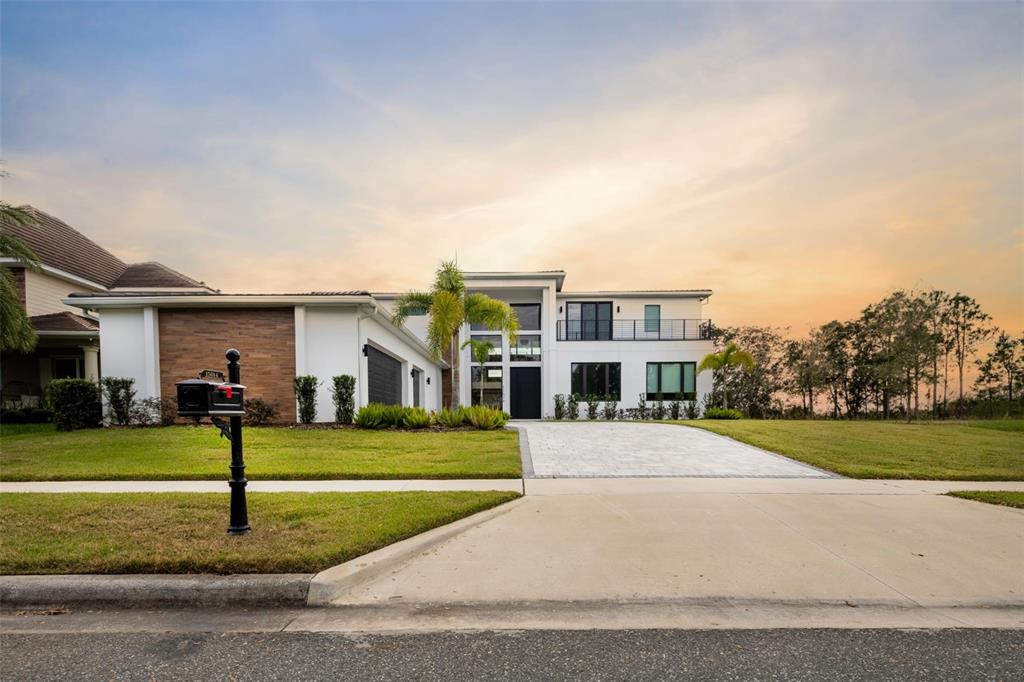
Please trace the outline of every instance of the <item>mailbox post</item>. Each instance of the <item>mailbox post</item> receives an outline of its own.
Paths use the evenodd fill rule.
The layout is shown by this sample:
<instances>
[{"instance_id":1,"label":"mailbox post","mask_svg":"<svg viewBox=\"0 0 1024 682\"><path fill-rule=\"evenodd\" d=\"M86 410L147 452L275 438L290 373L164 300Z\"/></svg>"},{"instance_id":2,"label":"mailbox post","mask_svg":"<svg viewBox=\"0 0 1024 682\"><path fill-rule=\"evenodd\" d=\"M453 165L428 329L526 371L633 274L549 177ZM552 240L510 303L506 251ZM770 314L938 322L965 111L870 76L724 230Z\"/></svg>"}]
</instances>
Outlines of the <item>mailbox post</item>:
<instances>
[{"instance_id":1,"label":"mailbox post","mask_svg":"<svg viewBox=\"0 0 1024 682\"><path fill-rule=\"evenodd\" d=\"M231 477L229 484L231 489L230 512L230 525L228 530L229 534L245 534L251 530L247 516L245 465L243 457L242 428L242 415L232 415L230 419L231 435ZM228 361L228 382L234 384L240 384L240 352L233 348L226 351L226 357Z\"/></svg>"},{"instance_id":2,"label":"mailbox post","mask_svg":"<svg viewBox=\"0 0 1024 682\"><path fill-rule=\"evenodd\" d=\"M242 420L244 413L244 387L240 382L239 350L231 348L225 354L228 361L228 380L224 381L223 373L212 370L204 370L199 374L199 378L181 381L176 383L178 410L178 416L198 418L210 417L212 422L231 443L230 514L229 534L238 535L247 533L251 530L247 516L245 465L243 457ZM229 425L222 420L224 416L229 417ZM211 377L219 379L214 382Z\"/></svg>"}]
</instances>

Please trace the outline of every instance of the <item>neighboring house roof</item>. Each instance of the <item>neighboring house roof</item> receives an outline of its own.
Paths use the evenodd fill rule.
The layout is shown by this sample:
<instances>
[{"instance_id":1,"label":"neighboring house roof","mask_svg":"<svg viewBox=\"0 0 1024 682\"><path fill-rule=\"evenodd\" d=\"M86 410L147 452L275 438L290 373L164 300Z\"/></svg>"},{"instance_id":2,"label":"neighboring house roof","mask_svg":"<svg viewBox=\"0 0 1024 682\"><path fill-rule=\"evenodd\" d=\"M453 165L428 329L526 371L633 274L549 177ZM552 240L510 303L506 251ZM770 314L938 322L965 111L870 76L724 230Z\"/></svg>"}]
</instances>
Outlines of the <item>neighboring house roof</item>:
<instances>
[{"instance_id":1,"label":"neighboring house roof","mask_svg":"<svg viewBox=\"0 0 1024 682\"><path fill-rule=\"evenodd\" d=\"M9 221L0 221L0 228L24 241L36 254L43 265L88 281L105 288L129 288L168 289L201 288L209 291L210 287L158 262L127 264L116 256L61 220L34 207L26 205L20 207L35 219L34 223L20 224Z\"/></svg>"},{"instance_id":2,"label":"neighboring house roof","mask_svg":"<svg viewBox=\"0 0 1024 682\"><path fill-rule=\"evenodd\" d=\"M2 223L3 229L26 243L37 255L42 263L106 287L111 287L128 266L114 255L59 219L31 206L22 206L21 208L32 215L36 222L32 224L18 224L8 221Z\"/></svg>"},{"instance_id":3,"label":"neighboring house roof","mask_svg":"<svg viewBox=\"0 0 1024 682\"><path fill-rule=\"evenodd\" d=\"M97 321L68 311L34 316L29 318L33 327L40 333L57 332L70 332L95 333L99 331L99 325Z\"/></svg>"},{"instance_id":4,"label":"neighboring house roof","mask_svg":"<svg viewBox=\"0 0 1024 682\"><path fill-rule=\"evenodd\" d=\"M174 288L207 288L203 282L199 282L158 262L145 262L128 265L124 271L113 284L113 288L146 288L151 289Z\"/></svg>"}]
</instances>

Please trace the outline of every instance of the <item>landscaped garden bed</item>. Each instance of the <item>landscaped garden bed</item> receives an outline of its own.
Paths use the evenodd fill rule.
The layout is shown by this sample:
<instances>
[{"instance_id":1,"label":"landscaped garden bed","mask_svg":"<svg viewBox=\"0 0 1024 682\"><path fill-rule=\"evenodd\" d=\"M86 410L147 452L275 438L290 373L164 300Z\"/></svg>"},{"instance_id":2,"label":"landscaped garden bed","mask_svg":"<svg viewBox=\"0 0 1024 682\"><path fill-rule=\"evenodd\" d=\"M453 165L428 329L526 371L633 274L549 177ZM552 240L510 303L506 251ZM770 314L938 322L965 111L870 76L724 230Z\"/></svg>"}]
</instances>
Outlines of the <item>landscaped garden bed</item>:
<instances>
[{"instance_id":1,"label":"landscaped garden bed","mask_svg":"<svg viewBox=\"0 0 1024 682\"><path fill-rule=\"evenodd\" d=\"M848 477L953 480L1024 480L1024 433L1021 420L1006 420L1001 422L919 423L914 424L874 421L804 420L756 420L714 421L696 420L677 423L711 431Z\"/></svg>"},{"instance_id":2,"label":"landscaped garden bed","mask_svg":"<svg viewBox=\"0 0 1024 682\"><path fill-rule=\"evenodd\" d=\"M0 494L0 574L117 573L307 573L316 572L425 531L516 498L516 492L476 492L267 493L249 494L249 518L255 530L241 537L226 534L228 494L169 493L151 494Z\"/></svg>"},{"instance_id":3,"label":"landscaped garden bed","mask_svg":"<svg viewBox=\"0 0 1024 682\"><path fill-rule=\"evenodd\" d=\"M514 430L462 430L440 431L289 428L264 427L244 429L246 472L250 479L300 480L304 479L515 478L521 475L518 433ZM4 427L0 433L0 479L10 481L49 480L202 480L227 478L230 455L228 443L210 425L112 429L89 429L62 433L37 425Z\"/></svg>"}]
</instances>

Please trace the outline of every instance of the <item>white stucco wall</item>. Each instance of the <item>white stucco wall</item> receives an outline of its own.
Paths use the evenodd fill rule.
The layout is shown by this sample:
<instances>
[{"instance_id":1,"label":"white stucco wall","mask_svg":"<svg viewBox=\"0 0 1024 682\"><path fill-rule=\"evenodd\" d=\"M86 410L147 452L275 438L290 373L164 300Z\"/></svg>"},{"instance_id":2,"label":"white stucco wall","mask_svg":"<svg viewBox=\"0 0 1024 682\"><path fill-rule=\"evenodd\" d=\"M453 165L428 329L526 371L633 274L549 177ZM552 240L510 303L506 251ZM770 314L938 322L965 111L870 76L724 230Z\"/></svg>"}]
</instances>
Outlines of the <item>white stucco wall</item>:
<instances>
[{"instance_id":1,"label":"white stucco wall","mask_svg":"<svg viewBox=\"0 0 1024 682\"><path fill-rule=\"evenodd\" d=\"M317 396L317 413L319 421L333 421L332 377L343 374L356 376L356 409L368 402L367 359L362 352L363 344L369 344L401 361L404 380L402 396L402 404L413 405L412 368L421 369L420 382L421 406L428 410L437 410L440 405L440 370L423 351L398 331L372 316L372 311L365 306L328 307L324 306L296 306L296 374L312 374L321 380Z\"/></svg>"},{"instance_id":2,"label":"white stucco wall","mask_svg":"<svg viewBox=\"0 0 1024 682\"><path fill-rule=\"evenodd\" d=\"M134 379L138 398L160 397L158 353L159 344L157 321L158 312L154 307L121 309L116 307L102 311L100 329L100 341L102 357L101 375L105 377L125 377Z\"/></svg>"}]
</instances>

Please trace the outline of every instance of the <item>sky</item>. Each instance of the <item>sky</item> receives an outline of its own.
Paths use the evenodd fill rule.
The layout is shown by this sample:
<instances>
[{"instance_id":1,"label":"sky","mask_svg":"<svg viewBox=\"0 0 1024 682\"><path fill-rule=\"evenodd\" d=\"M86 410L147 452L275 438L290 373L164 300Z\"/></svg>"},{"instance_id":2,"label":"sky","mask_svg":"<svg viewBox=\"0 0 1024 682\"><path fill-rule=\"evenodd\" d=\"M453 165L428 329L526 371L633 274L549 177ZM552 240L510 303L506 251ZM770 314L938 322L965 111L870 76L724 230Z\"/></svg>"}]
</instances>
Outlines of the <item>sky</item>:
<instances>
[{"instance_id":1,"label":"sky","mask_svg":"<svg viewBox=\"0 0 1024 682\"><path fill-rule=\"evenodd\" d=\"M565 269L567 290L711 288L715 292L704 313L718 324L787 326L797 335L832 319L848 319L895 288L938 288L969 293L1006 329L1024 331L1024 6L1020 3L779 4L675 3L6 3L0 4L0 152L6 172L3 199L55 214L128 262L157 260L230 293L361 289L396 291L425 287L439 261L455 257L465 270Z\"/></svg>"}]
</instances>

